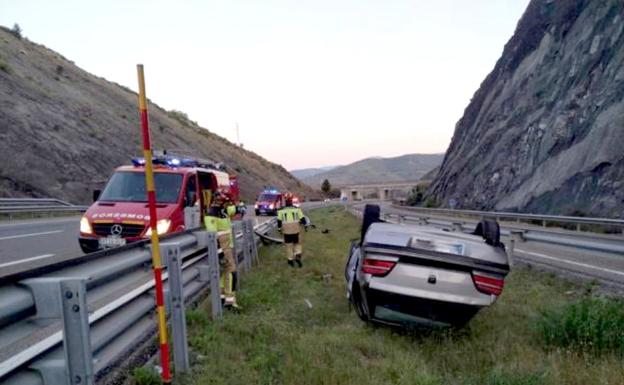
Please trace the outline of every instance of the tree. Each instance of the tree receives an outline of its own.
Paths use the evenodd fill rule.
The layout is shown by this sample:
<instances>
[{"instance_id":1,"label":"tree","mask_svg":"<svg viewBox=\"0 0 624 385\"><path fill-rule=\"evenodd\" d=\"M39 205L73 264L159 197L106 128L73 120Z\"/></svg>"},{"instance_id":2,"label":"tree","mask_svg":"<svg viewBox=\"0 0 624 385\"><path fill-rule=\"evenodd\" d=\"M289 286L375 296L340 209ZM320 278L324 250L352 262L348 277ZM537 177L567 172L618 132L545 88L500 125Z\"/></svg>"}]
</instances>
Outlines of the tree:
<instances>
[{"instance_id":1,"label":"tree","mask_svg":"<svg viewBox=\"0 0 624 385\"><path fill-rule=\"evenodd\" d=\"M15 23L11 31L13 35L17 37L18 39L22 39L22 30L19 24Z\"/></svg>"},{"instance_id":2,"label":"tree","mask_svg":"<svg viewBox=\"0 0 624 385\"><path fill-rule=\"evenodd\" d=\"M331 191L331 185L327 178L325 179L322 184L321 189L323 192L327 194L328 193Z\"/></svg>"}]
</instances>

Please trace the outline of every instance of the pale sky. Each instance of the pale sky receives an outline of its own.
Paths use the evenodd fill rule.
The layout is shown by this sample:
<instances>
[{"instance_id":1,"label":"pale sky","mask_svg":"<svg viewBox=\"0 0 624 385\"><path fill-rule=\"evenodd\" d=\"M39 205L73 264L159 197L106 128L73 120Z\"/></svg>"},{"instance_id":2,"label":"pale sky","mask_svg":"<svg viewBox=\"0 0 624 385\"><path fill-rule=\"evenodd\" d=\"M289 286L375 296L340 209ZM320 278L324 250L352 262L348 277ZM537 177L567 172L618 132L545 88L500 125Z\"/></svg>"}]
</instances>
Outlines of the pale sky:
<instances>
[{"instance_id":1,"label":"pale sky","mask_svg":"<svg viewBox=\"0 0 624 385\"><path fill-rule=\"evenodd\" d=\"M245 147L289 169L344 164L372 156L396 156L408 153L444 152L449 144L455 125L480 83L493 68L529 0L270 0L174 1L0 0L0 24L9 27L18 22L27 38L55 50L89 72L136 90L136 63L145 64L148 97L164 108L180 110L209 130L236 142L236 122L240 127L241 141Z\"/></svg>"}]
</instances>

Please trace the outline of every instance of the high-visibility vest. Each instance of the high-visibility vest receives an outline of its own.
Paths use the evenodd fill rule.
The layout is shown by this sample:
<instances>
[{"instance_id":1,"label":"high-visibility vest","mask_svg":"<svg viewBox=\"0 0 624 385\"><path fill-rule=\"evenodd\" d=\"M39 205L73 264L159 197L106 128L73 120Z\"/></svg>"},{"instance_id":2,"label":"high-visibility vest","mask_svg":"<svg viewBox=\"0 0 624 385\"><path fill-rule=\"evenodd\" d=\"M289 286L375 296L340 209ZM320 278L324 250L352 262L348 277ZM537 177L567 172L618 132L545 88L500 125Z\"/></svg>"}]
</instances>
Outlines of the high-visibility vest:
<instances>
[{"instance_id":1,"label":"high-visibility vest","mask_svg":"<svg viewBox=\"0 0 624 385\"><path fill-rule=\"evenodd\" d=\"M277 215L278 221L280 221L282 225L282 231L284 235L291 234L298 234L301 230L300 226L300 222L304 217L302 210L300 208L289 206L279 209Z\"/></svg>"},{"instance_id":2,"label":"high-visibility vest","mask_svg":"<svg viewBox=\"0 0 624 385\"><path fill-rule=\"evenodd\" d=\"M287 206L279 210L277 214L277 219L283 223L283 224L288 223L299 223L302 218L304 218L304 215L301 209L296 207Z\"/></svg>"},{"instance_id":3,"label":"high-visibility vest","mask_svg":"<svg viewBox=\"0 0 624 385\"><path fill-rule=\"evenodd\" d=\"M222 213L218 216L212 213L208 215L204 216L204 224L207 231L212 232L216 232L221 235L229 235L229 247L233 247L232 223L230 217L236 214L236 207L232 205L225 208L226 215L222 217ZM221 245L222 248L225 245Z\"/></svg>"}]
</instances>

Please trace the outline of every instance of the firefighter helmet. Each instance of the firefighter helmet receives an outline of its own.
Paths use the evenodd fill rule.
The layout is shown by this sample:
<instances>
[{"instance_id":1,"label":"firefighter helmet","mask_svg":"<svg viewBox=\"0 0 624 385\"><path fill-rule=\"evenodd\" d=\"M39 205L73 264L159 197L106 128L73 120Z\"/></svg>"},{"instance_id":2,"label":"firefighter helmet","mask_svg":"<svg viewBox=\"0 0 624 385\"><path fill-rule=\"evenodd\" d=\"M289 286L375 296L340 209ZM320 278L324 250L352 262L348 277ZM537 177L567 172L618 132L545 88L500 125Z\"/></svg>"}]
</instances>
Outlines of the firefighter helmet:
<instances>
[{"instance_id":1,"label":"firefighter helmet","mask_svg":"<svg viewBox=\"0 0 624 385\"><path fill-rule=\"evenodd\" d=\"M284 196L285 203L289 206L293 204L293 200L294 196L292 193L286 193Z\"/></svg>"}]
</instances>

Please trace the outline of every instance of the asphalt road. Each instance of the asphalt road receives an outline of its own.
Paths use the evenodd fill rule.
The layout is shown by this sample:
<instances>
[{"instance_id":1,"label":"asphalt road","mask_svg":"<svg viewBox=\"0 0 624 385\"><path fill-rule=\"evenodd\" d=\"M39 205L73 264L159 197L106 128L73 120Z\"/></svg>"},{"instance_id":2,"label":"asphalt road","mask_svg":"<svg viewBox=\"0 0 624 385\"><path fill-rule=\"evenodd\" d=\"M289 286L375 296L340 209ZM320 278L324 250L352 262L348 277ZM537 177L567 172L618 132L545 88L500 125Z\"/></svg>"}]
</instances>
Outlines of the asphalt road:
<instances>
[{"instance_id":1,"label":"asphalt road","mask_svg":"<svg viewBox=\"0 0 624 385\"><path fill-rule=\"evenodd\" d=\"M32 220L16 220L4 222L0 222L0 277L17 266L26 262L31 263L33 267L44 265L48 263L74 258L83 255L78 243L79 223L81 216ZM245 218L255 218L254 207L249 205ZM261 216L255 222L262 223L272 217Z\"/></svg>"},{"instance_id":2,"label":"asphalt road","mask_svg":"<svg viewBox=\"0 0 624 385\"><path fill-rule=\"evenodd\" d=\"M624 292L624 255L603 252L541 242L533 241L516 243L514 250L514 258L521 261L567 277L587 279L596 279L619 292ZM414 213L394 207L389 203L381 203L382 214L395 214L414 215ZM500 237L509 249L511 241L506 237ZM355 209L362 210L364 203L354 205ZM595 241L600 242L603 236L595 234ZM428 214L433 219L433 215Z\"/></svg>"},{"instance_id":3,"label":"asphalt road","mask_svg":"<svg viewBox=\"0 0 624 385\"><path fill-rule=\"evenodd\" d=\"M0 222L0 270L18 261L29 260L35 261L56 256L70 256L82 254L77 239L80 216L33 220L16 220L8 222Z\"/></svg>"}]
</instances>

